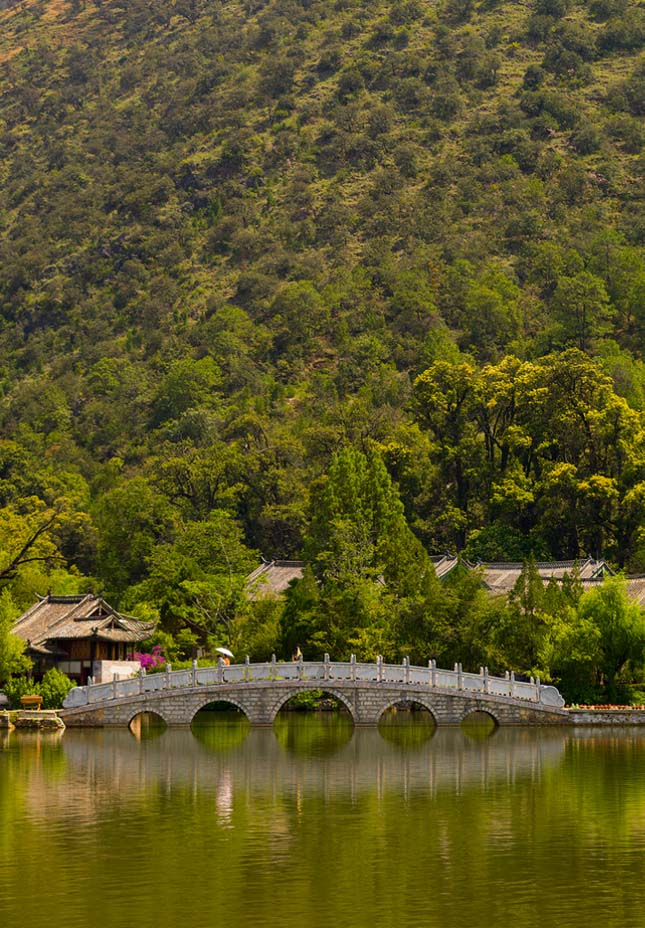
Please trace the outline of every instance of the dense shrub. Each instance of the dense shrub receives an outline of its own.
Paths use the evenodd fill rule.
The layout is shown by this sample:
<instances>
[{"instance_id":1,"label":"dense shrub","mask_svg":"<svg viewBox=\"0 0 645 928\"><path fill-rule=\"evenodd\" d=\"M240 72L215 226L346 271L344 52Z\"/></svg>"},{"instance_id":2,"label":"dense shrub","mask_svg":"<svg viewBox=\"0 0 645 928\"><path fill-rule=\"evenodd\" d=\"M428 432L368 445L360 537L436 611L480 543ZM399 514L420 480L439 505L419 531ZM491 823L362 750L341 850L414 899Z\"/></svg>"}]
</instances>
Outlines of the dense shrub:
<instances>
[{"instance_id":1,"label":"dense shrub","mask_svg":"<svg viewBox=\"0 0 645 928\"><path fill-rule=\"evenodd\" d=\"M46 709L57 709L62 707L63 701L70 690L75 684L64 673L53 667L45 673L41 682L37 683L28 677L21 677L13 678L5 687L5 692L8 697L12 708L17 709L21 708L21 697L25 695L39 695L43 697L42 707Z\"/></svg>"}]
</instances>

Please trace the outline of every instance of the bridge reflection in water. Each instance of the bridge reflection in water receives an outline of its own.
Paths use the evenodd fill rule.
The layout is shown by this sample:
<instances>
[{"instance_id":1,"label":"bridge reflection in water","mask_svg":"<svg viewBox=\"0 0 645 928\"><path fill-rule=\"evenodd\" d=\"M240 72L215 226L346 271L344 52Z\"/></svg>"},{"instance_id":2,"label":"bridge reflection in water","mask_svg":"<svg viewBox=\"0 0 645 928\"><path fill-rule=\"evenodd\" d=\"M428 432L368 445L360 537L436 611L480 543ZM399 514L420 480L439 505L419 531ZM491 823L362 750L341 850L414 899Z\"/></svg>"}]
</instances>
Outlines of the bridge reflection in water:
<instances>
[{"instance_id":1,"label":"bridge reflection in water","mask_svg":"<svg viewBox=\"0 0 645 928\"><path fill-rule=\"evenodd\" d=\"M218 725L193 732L168 729L158 737L142 742L123 731L66 732L58 746L77 783L101 783L92 800L95 810L85 809L90 818L116 801L120 807L150 794L155 785L166 793L186 789L193 793L213 793L217 805L225 792L231 803L235 797L266 794L284 797L317 794L327 799L342 796L354 803L367 793L382 801L388 793L433 795L443 790L459 793L472 787L479 790L525 778L538 782L543 773L561 761L571 737L562 730L536 730L499 729L485 741L473 740L460 730L436 729L432 737L415 745L385 737L376 729L355 729L332 714L321 719L290 719L283 730L239 729ZM58 796L55 783L49 782L47 790L48 815L69 805L69 780Z\"/></svg>"}]
</instances>

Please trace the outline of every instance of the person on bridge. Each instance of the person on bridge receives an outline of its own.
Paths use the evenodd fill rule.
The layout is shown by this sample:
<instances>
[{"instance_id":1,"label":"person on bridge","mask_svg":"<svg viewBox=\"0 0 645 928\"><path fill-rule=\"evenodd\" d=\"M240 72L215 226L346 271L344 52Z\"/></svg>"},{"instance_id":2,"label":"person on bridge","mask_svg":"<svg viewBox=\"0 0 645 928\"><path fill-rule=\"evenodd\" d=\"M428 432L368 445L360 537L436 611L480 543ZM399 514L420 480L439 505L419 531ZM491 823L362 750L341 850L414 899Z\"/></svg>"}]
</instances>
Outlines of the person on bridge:
<instances>
[{"instance_id":1,"label":"person on bridge","mask_svg":"<svg viewBox=\"0 0 645 928\"><path fill-rule=\"evenodd\" d=\"M292 661L295 662L301 661L303 659L303 655L299 646L300 645L298 645L293 653L292 657Z\"/></svg>"}]
</instances>

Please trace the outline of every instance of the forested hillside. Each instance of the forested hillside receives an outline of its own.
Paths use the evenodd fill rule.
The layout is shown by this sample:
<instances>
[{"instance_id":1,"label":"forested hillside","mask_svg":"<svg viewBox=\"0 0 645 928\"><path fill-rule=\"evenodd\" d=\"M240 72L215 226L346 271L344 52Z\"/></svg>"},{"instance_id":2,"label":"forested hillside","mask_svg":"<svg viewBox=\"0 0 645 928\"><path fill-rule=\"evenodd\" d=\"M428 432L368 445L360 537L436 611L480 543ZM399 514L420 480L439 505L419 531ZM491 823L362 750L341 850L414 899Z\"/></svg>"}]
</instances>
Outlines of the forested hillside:
<instances>
[{"instance_id":1,"label":"forested hillside","mask_svg":"<svg viewBox=\"0 0 645 928\"><path fill-rule=\"evenodd\" d=\"M645 216L643 208L644 7L633 0L402 0L255 0L3 0L0 11L0 310L1 314L0 569L17 605L37 591L101 587L113 603L144 616L161 612L170 630L229 622L239 606L242 580L260 558L312 555L330 569L316 516L334 454L348 445L381 461L402 507L405 531L428 552L463 550L470 558L507 559L603 556L632 571L645 570L645 369ZM378 577L382 562L353 560L345 548L343 565ZM354 555L367 538L356 532Z\"/></svg>"}]
</instances>

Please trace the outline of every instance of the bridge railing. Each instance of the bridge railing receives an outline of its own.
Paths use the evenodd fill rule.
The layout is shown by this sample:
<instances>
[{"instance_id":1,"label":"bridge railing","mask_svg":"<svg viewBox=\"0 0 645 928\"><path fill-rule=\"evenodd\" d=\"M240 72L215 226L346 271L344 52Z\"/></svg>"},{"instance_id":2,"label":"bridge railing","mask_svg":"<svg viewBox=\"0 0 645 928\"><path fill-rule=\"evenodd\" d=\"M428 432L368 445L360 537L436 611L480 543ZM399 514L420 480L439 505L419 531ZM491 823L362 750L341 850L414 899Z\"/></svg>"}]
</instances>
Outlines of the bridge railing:
<instances>
[{"instance_id":1,"label":"bridge railing","mask_svg":"<svg viewBox=\"0 0 645 928\"><path fill-rule=\"evenodd\" d=\"M146 675L143 669L139 676L73 688L64 702L65 708L78 707L172 689L229 684L251 684L265 682L317 682L324 688L325 683L341 683L394 684L437 687L495 696L502 696L558 708L565 702L555 687L541 685L540 680L516 681L512 672L502 677L491 676L486 668L480 668L479 674L465 673L460 664L455 664L454 670L438 669L435 661L430 661L427 667L411 666L407 658L400 664L385 664L380 657L375 663L359 663L353 658L348 662L332 662L326 654L322 662L278 662L250 663L248 657L244 664L226 665L222 662L210 667L199 668L194 661L192 668L173 671L168 664L164 672Z\"/></svg>"}]
</instances>

